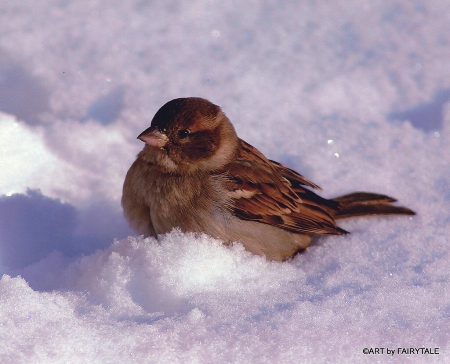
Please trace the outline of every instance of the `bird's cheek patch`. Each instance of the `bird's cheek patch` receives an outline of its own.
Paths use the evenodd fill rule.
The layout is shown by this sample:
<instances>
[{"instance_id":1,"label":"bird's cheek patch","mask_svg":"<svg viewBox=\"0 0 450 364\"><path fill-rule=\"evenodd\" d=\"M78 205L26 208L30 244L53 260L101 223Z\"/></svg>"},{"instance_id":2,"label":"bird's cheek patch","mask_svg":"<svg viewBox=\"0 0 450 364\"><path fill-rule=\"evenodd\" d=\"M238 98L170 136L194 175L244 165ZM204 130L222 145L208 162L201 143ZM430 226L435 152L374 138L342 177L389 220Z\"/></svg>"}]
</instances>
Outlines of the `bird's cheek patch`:
<instances>
[{"instance_id":1,"label":"bird's cheek patch","mask_svg":"<svg viewBox=\"0 0 450 364\"><path fill-rule=\"evenodd\" d=\"M212 157L215 153L218 148L219 144L219 135L214 131L202 131L191 135L189 142L183 146L185 149L187 158L193 161L200 160L208 159Z\"/></svg>"}]
</instances>

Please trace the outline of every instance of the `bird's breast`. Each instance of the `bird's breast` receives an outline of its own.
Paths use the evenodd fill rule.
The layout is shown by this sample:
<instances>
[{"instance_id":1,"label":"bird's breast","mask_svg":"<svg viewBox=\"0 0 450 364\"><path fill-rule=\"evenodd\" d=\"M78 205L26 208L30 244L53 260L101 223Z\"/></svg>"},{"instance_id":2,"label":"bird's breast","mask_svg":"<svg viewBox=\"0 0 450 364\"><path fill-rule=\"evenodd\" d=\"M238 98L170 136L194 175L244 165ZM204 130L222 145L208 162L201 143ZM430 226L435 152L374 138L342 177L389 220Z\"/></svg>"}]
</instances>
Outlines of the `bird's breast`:
<instances>
[{"instance_id":1,"label":"bird's breast","mask_svg":"<svg viewBox=\"0 0 450 364\"><path fill-rule=\"evenodd\" d=\"M162 174L155 170L154 173L150 173L148 181L147 193L145 197L146 202L149 207L151 220L157 234L165 233L171 230L175 227L180 227L183 231L204 232L209 232L211 225L210 221L212 213L217 210L220 203L214 196L218 195L216 185L209 175L201 174L177 175L171 174Z\"/></svg>"}]
</instances>

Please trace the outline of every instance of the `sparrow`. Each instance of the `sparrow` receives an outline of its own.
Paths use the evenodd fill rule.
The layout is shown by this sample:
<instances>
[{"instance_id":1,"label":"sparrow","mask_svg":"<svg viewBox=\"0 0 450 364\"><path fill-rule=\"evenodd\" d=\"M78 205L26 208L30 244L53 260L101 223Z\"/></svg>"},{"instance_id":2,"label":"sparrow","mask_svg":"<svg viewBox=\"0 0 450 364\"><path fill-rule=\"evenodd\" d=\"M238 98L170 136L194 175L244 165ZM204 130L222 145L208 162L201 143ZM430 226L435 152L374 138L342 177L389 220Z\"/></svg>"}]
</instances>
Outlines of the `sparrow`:
<instances>
[{"instance_id":1,"label":"sparrow","mask_svg":"<svg viewBox=\"0 0 450 364\"><path fill-rule=\"evenodd\" d=\"M205 99L193 97L189 98L178 98L168 102L159 109L151 121L151 125L137 137L146 144L128 171L124 182L121 202L125 216L132 229L142 235L156 237L177 227L185 232L205 233L226 243L239 242L251 253L264 256L269 260L284 261L310 246L313 235L341 235L349 233L336 225L336 220L356 216L390 214L415 215L413 211L405 207L392 205L395 199L381 194L357 192L331 199L322 198L311 190L320 188L300 174L278 162L268 159L254 147L238 137L232 124L220 107Z\"/></svg>"}]
</instances>

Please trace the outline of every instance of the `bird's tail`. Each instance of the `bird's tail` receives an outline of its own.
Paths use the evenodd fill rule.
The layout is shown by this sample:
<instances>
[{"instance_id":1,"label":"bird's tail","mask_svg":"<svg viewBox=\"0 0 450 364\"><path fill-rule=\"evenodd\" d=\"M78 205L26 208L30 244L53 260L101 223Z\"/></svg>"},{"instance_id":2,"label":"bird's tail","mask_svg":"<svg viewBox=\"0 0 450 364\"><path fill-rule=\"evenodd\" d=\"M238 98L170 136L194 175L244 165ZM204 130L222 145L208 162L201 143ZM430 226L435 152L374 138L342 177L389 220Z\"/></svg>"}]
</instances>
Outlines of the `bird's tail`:
<instances>
[{"instance_id":1,"label":"bird's tail","mask_svg":"<svg viewBox=\"0 0 450 364\"><path fill-rule=\"evenodd\" d=\"M388 196L372 193L361 192L357 192L331 199L338 203L338 210L333 215L333 219L339 219L357 216L372 215L387 215L391 214L410 215L415 215L415 212L405 207L392 205L392 203L397 201L397 200Z\"/></svg>"}]
</instances>

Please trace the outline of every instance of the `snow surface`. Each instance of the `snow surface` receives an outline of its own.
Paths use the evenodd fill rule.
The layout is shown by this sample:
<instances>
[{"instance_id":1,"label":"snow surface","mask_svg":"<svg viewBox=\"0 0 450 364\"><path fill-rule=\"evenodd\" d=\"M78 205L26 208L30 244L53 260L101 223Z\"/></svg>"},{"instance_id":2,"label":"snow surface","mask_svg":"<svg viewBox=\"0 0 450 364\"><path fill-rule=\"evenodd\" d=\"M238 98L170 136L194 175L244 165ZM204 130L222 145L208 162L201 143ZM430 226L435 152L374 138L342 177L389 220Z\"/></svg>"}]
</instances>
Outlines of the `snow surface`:
<instances>
[{"instance_id":1,"label":"snow surface","mask_svg":"<svg viewBox=\"0 0 450 364\"><path fill-rule=\"evenodd\" d=\"M0 272L0 363L249 363L450 362L450 66L450 2L445 0L320 1L100 1L23 0L0 3ZM344 237L319 237L306 252L285 263L270 262L248 253L238 244L228 248L204 235L183 234L176 230L155 240L135 236L122 217L120 198L124 175L143 144L134 138L148 126L156 110L171 98L200 95L220 105L234 123L239 135L269 156L296 169L323 188L325 198L359 190L387 193L418 213L415 217L363 218L341 222L341 226L353 233ZM439 354L398 354L398 347L439 348ZM362 353L364 348L394 348L395 355Z\"/></svg>"}]
</instances>

